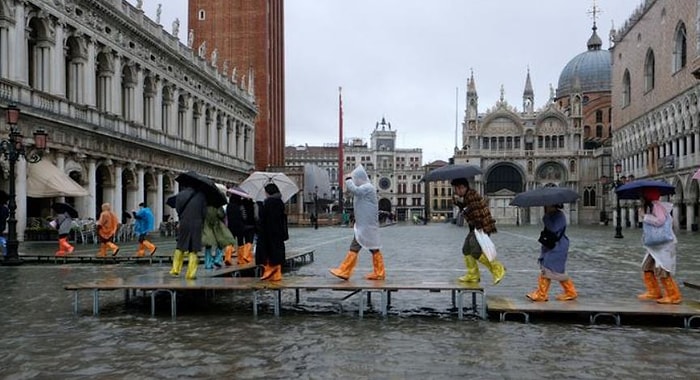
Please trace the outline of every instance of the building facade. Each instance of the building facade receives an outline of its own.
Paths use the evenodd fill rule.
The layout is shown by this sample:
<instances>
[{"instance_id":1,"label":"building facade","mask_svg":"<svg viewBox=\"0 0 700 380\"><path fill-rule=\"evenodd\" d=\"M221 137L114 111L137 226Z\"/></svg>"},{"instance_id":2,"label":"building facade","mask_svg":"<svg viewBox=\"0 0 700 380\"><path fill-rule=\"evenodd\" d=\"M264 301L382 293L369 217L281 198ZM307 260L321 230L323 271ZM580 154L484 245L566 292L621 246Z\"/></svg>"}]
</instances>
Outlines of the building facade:
<instances>
[{"instance_id":1,"label":"building facade","mask_svg":"<svg viewBox=\"0 0 700 380\"><path fill-rule=\"evenodd\" d=\"M480 113L475 79L472 73L467 83L466 106L463 128L463 145L455 154L455 163L472 164L481 167L484 173L475 178L474 186L488 197L492 213L500 224L538 223L542 213L541 208L520 209L509 205L516 193L544 186L567 187L581 193L581 202L564 206L571 223L598 223L606 204L605 189L600 182L611 171L610 160L611 109L610 99L611 53L603 48L594 22L593 32L587 43L587 50L571 59L561 72L556 91L552 87L545 105L535 109L535 98L529 71L526 76L521 109L507 103L501 86L501 97L492 108Z\"/></svg>"},{"instance_id":2,"label":"building facade","mask_svg":"<svg viewBox=\"0 0 700 380\"><path fill-rule=\"evenodd\" d=\"M223 183L237 183L246 178L253 165L256 107L252 93L216 70L214 62L177 40L179 26L174 21L170 32L146 17L141 9L121 0L77 0L66 2L43 0L24 1L0 0L0 103L4 109L13 103L22 110L18 126L24 135L30 136L34 128L42 127L49 135L49 148L42 161L49 162L88 191L89 195L70 199L58 199L73 204L83 218L96 218L102 202L110 202L117 215L136 209L143 200L152 207L158 223L175 213L164 203L169 196L178 192L177 174L193 169ZM20 158L16 167L18 236L21 240L28 219L49 216L52 198L27 198L28 163ZM2 189L8 187L8 161L2 160Z\"/></svg>"},{"instance_id":3,"label":"building facade","mask_svg":"<svg viewBox=\"0 0 700 380\"><path fill-rule=\"evenodd\" d=\"M188 23L194 47L206 51L216 59L215 65L223 76L229 76L252 87L259 112L256 121L255 150L255 165L258 170L266 170L271 166L284 166L285 119L284 85L284 0L188 0Z\"/></svg>"},{"instance_id":4,"label":"building facade","mask_svg":"<svg viewBox=\"0 0 700 380\"><path fill-rule=\"evenodd\" d=\"M414 215L423 216L425 211L425 185L421 180L425 174L422 162L422 152L421 148L405 149L396 147L397 131L384 118L376 124L371 136L369 144L360 138L349 139L344 145L344 172L347 176L358 165L362 164L377 190L380 211L384 215L392 215L399 220L408 220ZM286 148L285 159L288 167L309 164L317 165L328 172L331 184L332 197L337 196L339 190L338 177L338 145L328 144L322 147L304 146ZM345 195L344 200L344 209L352 209L352 197Z\"/></svg>"},{"instance_id":5,"label":"building facade","mask_svg":"<svg viewBox=\"0 0 700 380\"><path fill-rule=\"evenodd\" d=\"M691 179L700 164L700 110L697 103L700 92L697 76L700 71L700 53L698 27L700 16L700 6L697 0L646 0L633 13L629 19L614 35L612 83L614 140L613 147L613 159L621 165L623 176L664 180L675 186L676 194L670 198L674 205L673 219L681 229L697 230L700 191L697 180ZM637 217L635 211L639 204L634 202L623 202L623 219L635 221Z\"/></svg>"},{"instance_id":6,"label":"building facade","mask_svg":"<svg viewBox=\"0 0 700 380\"><path fill-rule=\"evenodd\" d=\"M432 181L427 184L428 188L426 200L427 208L427 213L431 221L438 222L442 222L454 219L453 190L450 181ZM432 170L439 168L448 164L448 162L438 160L425 165L426 173Z\"/></svg>"}]
</instances>

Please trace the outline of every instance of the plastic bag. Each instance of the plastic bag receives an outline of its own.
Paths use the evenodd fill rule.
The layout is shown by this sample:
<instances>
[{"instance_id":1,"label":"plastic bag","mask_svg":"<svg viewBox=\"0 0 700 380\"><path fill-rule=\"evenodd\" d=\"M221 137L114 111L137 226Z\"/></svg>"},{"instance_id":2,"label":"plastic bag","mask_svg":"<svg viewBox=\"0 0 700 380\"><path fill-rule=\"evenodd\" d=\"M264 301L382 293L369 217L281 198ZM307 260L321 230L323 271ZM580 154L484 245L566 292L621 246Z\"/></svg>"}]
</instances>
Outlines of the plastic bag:
<instances>
[{"instance_id":1,"label":"plastic bag","mask_svg":"<svg viewBox=\"0 0 700 380\"><path fill-rule=\"evenodd\" d=\"M497 252L494 244L488 235L480 229L475 229L474 233L479 244L481 246L482 252L487 257L489 261L493 261L497 256Z\"/></svg>"}]
</instances>

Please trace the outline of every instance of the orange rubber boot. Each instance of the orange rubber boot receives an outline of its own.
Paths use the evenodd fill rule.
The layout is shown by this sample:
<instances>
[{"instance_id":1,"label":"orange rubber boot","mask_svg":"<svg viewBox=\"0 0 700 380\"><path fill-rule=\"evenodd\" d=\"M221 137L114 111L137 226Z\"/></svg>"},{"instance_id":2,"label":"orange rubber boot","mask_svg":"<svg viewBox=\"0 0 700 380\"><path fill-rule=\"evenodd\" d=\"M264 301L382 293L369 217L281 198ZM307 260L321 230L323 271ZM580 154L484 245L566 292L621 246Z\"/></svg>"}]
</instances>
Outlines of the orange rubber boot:
<instances>
[{"instance_id":1,"label":"orange rubber boot","mask_svg":"<svg viewBox=\"0 0 700 380\"><path fill-rule=\"evenodd\" d=\"M577 298L577 292L571 279L567 279L566 281L561 281L560 283L564 291L563 293L556 296L557 301L566 301L573 300Z\"/></svg>"},{"instance_id":2,"label":"orange rubber boot","mask_svg":"<svg viewBox=\"0 0 700 380\"><path fill-rule=\"evenodd\" d=\"M647 300L657 300L662 297L661 290L657 279L653 271L644 271L643 274L643 280L647 290L645 293L640 294L637 298L642 301Z\"/></svg>"},{"instance_id":3,"label":"orange rubber boot","mask_svg":"<svg viewBox=\"0 0 700 380\"><path fill-rule=\"evenodd\" d=\"M682 299L680 291L676 283L670 275L669 276L661 279L664 289L666 295L655 302L662 304L677 304L681 303Z\"/></svg>"},{"instance_id":4,"label":"orange rubber boot","mask_svg":"<svg viewBox=\"0 0 700 380\"><path fill-rule=\"evenodd\" d=\"M339 278L344 280L348 280L351 277L357 262L358 257L358 253L353 251L348 251L344 260L338 268L330 269L330 273Z\"/></svg>"},{"instance_id":5,"label":"orange rubber boot","mask_svg":"<svg viewBox=\"0 0 700 380\"><path fill-rule=\"evenodd\" d=\"M385 280L385 269L382 255L380 251L376 251L372 256L373 262L373 272L364 276L368 280Z\"/></svg>"},{"instance_id":6,"label":"orange rubber boot","mask_svg":"<svg viewBox=\"0 0 700 380\"><path fill-rule=\"evenodd\" d=\"M541 302L548 301L548 293L551 280L547 278L542 275L540 275L538 279L538 288L533 292L526 295L530 300L537 302Z\"/></svg>"}]
</instances>

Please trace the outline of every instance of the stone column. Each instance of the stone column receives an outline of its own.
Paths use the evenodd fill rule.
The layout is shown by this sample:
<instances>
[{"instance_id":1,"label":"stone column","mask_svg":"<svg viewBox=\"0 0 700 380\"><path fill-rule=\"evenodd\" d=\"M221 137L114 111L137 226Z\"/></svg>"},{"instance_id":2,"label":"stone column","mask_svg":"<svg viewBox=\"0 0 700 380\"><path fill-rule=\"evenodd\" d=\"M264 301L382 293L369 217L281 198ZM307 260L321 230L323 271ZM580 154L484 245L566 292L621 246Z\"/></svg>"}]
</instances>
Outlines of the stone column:
<instances>
[{"instance_id":1,"label":"stone column","mask_svg":"<svg viewBox=\"0 0 700 380\"><path fill-rule=\"evenodd\" d=\"M155 223L154 228L157 230L161 222L163 222L164 209L163 188L163 174L161 171L157 171L156 176L157 185L156 186L156 200L152 206L152 210L154 214L155 219Z\"/></svg>"},{"instance_id":2,"label":"stone column","mask_svg":"<svg viewBox=\"0 0 700 380\"><path fill-rule=\"evenodd\" d=\"M24 234L26 229L27 219L27 167L28 163L25 159L21 158L16 161L15 172L15 185L16 217L17 222L16 229L18 241L24 241Z\"/></svg>"},{"instance_id":3,"label":"stone column","mask_svg":"<svg viewBox=\"0 0 700 380\"><path fill-rule=\"evenodd\" d=\"M686 210L686 230L689 231L693 231L692 227L695 222L694 203L693 205L692 201L687 201L686 206L685 204Z\"/></svg>"},{"instance_id":4,"label":"stone column","mask_svg":"<svg viewBox=\"0 0 700 380\"><path fill-rule=\"evenodd\" d=\"M114 163L114 186L112 191L112 195L110 203L112 204L112 210L117 216L121 223L123 213L122 194L123 189L122 176L123 168L120 163Z\"/></svg>"},{"instance_id":5,"label":"stone column","mask_svg":"<svg viewBox=\"0 0 700 380\"><path fill-rule=\"evenodd\" d=\"M94 159L90 158L88 161L88 187L89 195L87 196L88 200L88 212L86 216L95 220L97 219L96 188L97 181L96 178L96 163Z\"/></svg>"}]
</instances>

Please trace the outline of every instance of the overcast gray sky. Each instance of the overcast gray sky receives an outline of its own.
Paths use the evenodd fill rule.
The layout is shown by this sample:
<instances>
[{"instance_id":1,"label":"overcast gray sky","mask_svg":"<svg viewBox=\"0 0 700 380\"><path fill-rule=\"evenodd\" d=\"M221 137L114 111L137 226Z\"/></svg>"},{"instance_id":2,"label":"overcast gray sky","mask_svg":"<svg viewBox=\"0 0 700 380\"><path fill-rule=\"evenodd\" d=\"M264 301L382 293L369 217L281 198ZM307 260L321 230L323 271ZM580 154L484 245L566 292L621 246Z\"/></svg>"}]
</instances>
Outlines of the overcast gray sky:
<instances>
[{"instance_id":1,"label":"overcast gray sky","mask_svg":"<svg viewBox=\"0 0 700 380\"><path fill-rule=\"evenodd\" d=\"M467 80L473 69L479 98L480 113L492 107L499 98L502 84L507 102L521 110L526 73L529 67L534 90L536 108L544 105L548 98L550 84L556 89L559 75L568 61L586 50L586 43L591 34L593 0L285 0L286 145L338 143L338 86L343 87L344 136L368 139L377 122L384 116L397 132L397 147L402 148L422 148L424 162L451 157L455 144L455 127L460 141ZM610 29L621 27L643 0L598 0L598 32L607 50ZM161 23L168 32L175 17L180 19L180 39L185 41L187 30L187 0L144 0L144 12L155 21L157 4L162 3Z\"/></svg>"}]
</instances>

